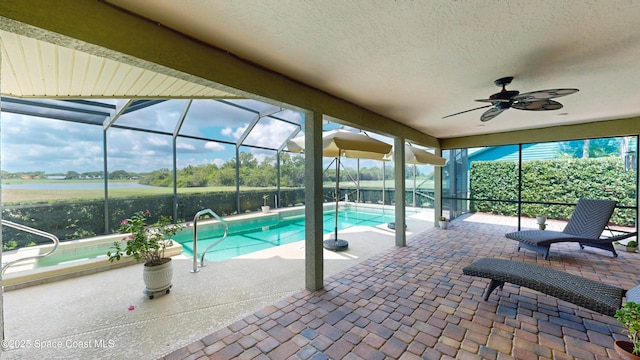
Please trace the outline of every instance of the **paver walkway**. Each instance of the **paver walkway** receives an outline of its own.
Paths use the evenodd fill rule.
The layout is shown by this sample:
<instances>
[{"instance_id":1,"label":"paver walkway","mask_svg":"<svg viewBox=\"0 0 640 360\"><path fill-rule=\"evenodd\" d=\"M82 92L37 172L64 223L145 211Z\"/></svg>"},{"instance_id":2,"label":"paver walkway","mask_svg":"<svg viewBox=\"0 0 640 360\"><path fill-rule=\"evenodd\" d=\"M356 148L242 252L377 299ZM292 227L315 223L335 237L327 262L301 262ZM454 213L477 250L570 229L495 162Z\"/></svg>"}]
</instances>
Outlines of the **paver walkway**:
<instances>
[{"instance_id":1,"label":"paver walkway","mask_svg":"<svg viewBox=\"0 0 640 360\"><path fill-rule=\"evenodd\" d=\"M516 252L514 241L504 238L503 233L516 230L507 217L500 226L500 217L476 214L452 222L449 230L430 229L417 236L405 247L388 250L326 280L324 289L316 292L302 291L269 306L164 357L170 359L364 359L589 359L618 358L613 348L613 340L626 338L615 319L528 289L506 284L504 290L494 292L487 303L481 299L488 280L462 275L462 268L479 257L496 257L536 263L628 289L638 283L637 270L640 266L640 254L623 253L617 258L610 257L609 253L593 249L580 250L578 244L554 244L547 262L535 253L523 250Z\"/></svg>"}]
</instances>

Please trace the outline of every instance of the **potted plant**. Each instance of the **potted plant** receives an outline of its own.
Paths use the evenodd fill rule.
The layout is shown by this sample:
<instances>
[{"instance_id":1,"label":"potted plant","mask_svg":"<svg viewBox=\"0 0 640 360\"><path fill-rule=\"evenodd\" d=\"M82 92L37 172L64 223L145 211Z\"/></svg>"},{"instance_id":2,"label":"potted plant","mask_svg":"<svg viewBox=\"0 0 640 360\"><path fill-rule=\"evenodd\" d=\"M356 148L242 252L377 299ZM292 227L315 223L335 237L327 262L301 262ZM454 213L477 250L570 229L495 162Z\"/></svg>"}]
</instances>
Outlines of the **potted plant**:
<instances>
[{"instance_id":1,"label":"potted plant","mask_svg":"<svg viewBox=\"0 0 640 360\"><path fill-rule=\"evenodd\" d=\"M617 310L614 316L619 322L623 324L626 329L628 337L630 341L622 340L615 340L614 347L616 351L622 358L629 359L640 359L640 304L633 302L627 302L621 309Z\"/></svg>"},{"instance_id":2,"label":"potted plant","mask_svg":"<svg viewBox=\"0 0 640 360\"><path fill-rule=\"evenodd\" d=\"M132 256L138 261L144 261L143 278L146 287L145 292L151 300L155 293L165 292L169 293L173 271L171 258L164 256L166 247L172 245L171 237L184 227L184 225L172 224L171 216L162 216L153 228L147 223L151 213L147 210L137 212L130 218L122 220L119 232L128 235L119 241L115 241L111 251L110 249L107 254L111 262L121 259L123 255Z\"/></svg>"},{"instance_id":3,"label":"potted plant","mask_svg":"<svg viewBox=\"0 0 640 360\"><path fill-rule=\"evenodd\" d=\"M626 251L629 252L636 252L638 248L638 242L634 240L631 240L626 243Z\"/></svg>"},{"instance_id":4,"label":"potted plant","mask_svg":"<svg viewBox=\"0 0 640 360\"><path fill-rule=\"evenodd\" d=\"M544 216L538 216L537 218L536 216L536 221L540 230L545 230L546 228L546 217Z\"/></svg>"},{"instance_id":5,"label":"potted plant","mask_svg":"<svg viewBox=\"0 0 640 360\"><path fill-rule=\"evenodd\" d=\"M263 200L263 205L261 209L263 213L268 213L270 208L267 204L268 196L269 195L265 194L262 196Z\"/></svg>"},{"instance_id":6,"label":"potted plant","mask_svg":"<svg viewBox=\"0 0 640 360\"><path fill-rule=\"evenodd\" d=\"M439 227L442 229L447 229L448 222L446 217L442 216L440 216L438 221L439 223Z\"/></svg>"}]
</instances>

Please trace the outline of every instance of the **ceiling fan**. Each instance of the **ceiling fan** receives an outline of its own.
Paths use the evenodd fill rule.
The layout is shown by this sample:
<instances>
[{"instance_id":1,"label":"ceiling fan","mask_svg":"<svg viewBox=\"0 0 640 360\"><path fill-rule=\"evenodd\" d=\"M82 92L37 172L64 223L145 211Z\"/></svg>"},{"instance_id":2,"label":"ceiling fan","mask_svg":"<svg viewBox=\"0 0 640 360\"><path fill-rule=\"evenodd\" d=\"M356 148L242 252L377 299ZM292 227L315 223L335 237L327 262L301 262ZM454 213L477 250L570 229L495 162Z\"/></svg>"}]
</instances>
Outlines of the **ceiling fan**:
<instances>
[{"instance_id":1,"label":"ceiling fan","mask_svg":"<svg viewBox=\"0 0 640 360\"><path fill-rule=\"evenodd\" d=\"M491 104L445 116L442 119L480 109L490 107L488 110L481 115L480 120L484 122L488 121L500 114L505 110L512 108L520 110L541 111L562 109L563 105L556 101L550 99L572 94L579 91L578 89L564 88L566 89L556 89L540 90L521 94L516 90L506 90L506 85L509 85L514 77L504 77L494 81L495 86L502 87L501 91L492 95L487 99L480 99L474 100L480 102L487 102Z\"/></svg>"}]
</instances>

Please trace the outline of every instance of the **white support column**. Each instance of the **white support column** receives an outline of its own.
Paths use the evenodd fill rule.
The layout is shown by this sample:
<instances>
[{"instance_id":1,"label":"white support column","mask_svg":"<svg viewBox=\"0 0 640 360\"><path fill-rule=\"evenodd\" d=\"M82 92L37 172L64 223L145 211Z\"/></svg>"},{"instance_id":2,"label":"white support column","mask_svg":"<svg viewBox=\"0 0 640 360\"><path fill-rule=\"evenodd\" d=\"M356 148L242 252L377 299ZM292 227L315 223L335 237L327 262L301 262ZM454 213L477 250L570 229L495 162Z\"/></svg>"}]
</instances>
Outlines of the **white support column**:
<instances>
[{"instance_id":1,"label":"white support column","mask_svg":"<svg viewBox=\"0 0 640 360\"><path fill-rule=\"evenodd\" d=\"M305 113L305 220L305 288L311 291L323 289L323 223L322 166L322 114L318 112Z\"/></svg>"},{"instance_id":2,"label":"white support column","mask_svg":"<svg viewBox=\"0 0 640 360\"><path fill-rule=\"evenodd\" d=\"M393 154L394 168L395 192L395 246L406 246L405 214L406 216L405 205L405 138L394 137L394 150Z\"/></svg>"},{"instance_id":3,"label":"white support column","mask_svg":"<svg viewBox=\"0 0 640 360\"><path fill-rule=\"evenodd\" d=\"M4 315L3 292L3 288L4 287L0 286L0 341L4 342L5 338L4 333ZM2 232L3 227L0 223L0 243L3 243ZM2 263L2 247L0 247L0 263ZM2 60L2 53L0 50L0 70L1 68ZM2 40L0 37L0 49L3 47ZM3 280L3 275L0 275L0 284ZM0 195L2 192L1 181L0 183ZM1 112L0 113L0 124L2 123ZM2 83L0 80L0 89L2 88ZM2 219L1 212L0 213L0 220ZM4 350L0 348L0 353ZM1 70L0 71L0 78L1 80ZM0 127L0 135L1 133L1 125ZM0 204L2 200L0 197ZM0 169L1 167L1 161L0 163ZM1 149L0 154L1 156ZM1 103L0 106L1 109Z\"/></svg>"}]
</instances>

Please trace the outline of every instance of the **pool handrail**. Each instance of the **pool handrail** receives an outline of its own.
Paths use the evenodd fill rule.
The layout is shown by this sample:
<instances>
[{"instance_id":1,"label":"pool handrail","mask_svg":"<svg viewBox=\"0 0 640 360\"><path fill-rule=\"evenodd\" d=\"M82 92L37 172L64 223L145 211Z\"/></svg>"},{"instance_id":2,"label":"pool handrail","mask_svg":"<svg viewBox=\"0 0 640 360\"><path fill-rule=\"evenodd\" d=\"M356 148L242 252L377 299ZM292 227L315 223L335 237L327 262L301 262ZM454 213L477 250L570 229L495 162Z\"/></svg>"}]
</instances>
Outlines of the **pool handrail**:
<instances>
[{"instance_id":1,"label":"pool handrail","mask_svg":"<svg viewBox=\"0 0 640 360\"><path fill-rule=\"evenodd\" d=\"M205 254L212 248L224 240L225 240L228 234L228 223L224 220L217 214L210 209L203 209L196 213L194 217L193 225L193 267L191 271L193 273L199 272L197 261L197 225L199 218L205 215L210 215L220 221L224 228L224 233L222 237L209 246L203 251L201 256L200 267L205 267L206 265L204 262Z\"/></svg>"},{"instance_id":2,"label":"pool handrail","mask_svg":"<svg viewBox=\"0 0 640 360\"><path fill-rule=\"evenodd\" d=\"M2 219L1 222L3 226L7 226L15 229L31 233L40 236L51 239L54 243L53 248L48 252L44 254L40 254L35 256L31 256L14 260L2 266L0 274L4 275L5 271L11 266L19 262L45 257L50 255L57 249L60 242L57 236L40 230L6 220Z\"/></svg>"}]
</instances>

